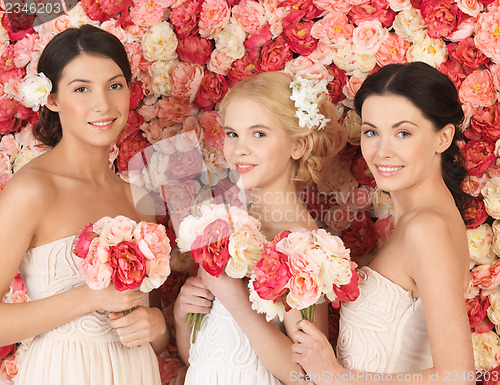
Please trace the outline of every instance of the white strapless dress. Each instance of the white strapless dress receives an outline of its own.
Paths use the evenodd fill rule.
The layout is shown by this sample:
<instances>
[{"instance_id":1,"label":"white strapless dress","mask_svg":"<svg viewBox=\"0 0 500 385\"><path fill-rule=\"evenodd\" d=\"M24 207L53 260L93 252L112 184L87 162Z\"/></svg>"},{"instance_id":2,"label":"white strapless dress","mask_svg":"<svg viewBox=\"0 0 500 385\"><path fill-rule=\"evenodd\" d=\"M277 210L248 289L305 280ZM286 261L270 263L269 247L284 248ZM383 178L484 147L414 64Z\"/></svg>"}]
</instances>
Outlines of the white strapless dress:
<instances>
[{"instance_id":1,"label":"white strapless dress","mask_svg":"<svg viewBox=\"0 0 500 385\"><path fill-rule=\"evenodd\" d=\"M412 371L431 368L433 364L427 332L423 307L420 299L414 299L411 292L404 289L367 266L358 269L360 294L355 301L341 304L339 336L337 346L337 356L342 366L354 370L383 373L391 373Z\"/></svg>"},{"instance_id":2,"label":"white strapless dress","mask_svg":"<svg viewBox=\"0 0 500 385\"><path fill-rule=\"evenodd\" d=\"M31 343L23 359L15 384L24 385L161 385L157 358L150 344L128 349L120 342L116 331L107 324L109 320L106 312L91 312L57 328L36 336ZM81 259L73 255L71 251L75 235L48 243L28 250L19 268L27 288L30 299L34 301L60 293L83 283L78 269Z\"/></svg>"},{"instance_id":3,"label":"white strapless dress","mask_svg":"<svg viewBox=\"0 0 500 385\"><path fill-rule=\"evenodd\" d=\"M184 385L283 385L280 381L270 373L258 357L247 338L231 315L219 300L215 299L210 312L203 317L200 330L197 334L196 341L190 346L189 364ZM278 326L283 331L282 324Z\"/></svg>"}]
</instances>

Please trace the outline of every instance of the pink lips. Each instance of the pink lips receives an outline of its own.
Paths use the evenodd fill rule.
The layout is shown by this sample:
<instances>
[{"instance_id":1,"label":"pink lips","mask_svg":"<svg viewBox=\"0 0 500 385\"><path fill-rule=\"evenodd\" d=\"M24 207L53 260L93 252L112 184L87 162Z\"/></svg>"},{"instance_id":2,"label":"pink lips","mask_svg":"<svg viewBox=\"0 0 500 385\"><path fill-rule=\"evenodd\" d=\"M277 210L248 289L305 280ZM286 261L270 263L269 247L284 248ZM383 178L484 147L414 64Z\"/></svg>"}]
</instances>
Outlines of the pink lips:
<instances>
[{"instance_id":1,"label":"pink lips","mask_svg":"<svg viewBox=\"0 0 500 385\"><path fill-rule=\"evenodd\" d=\"M252 170L255 166L254 164L246 163L237 163L236 166L236 171L241 174L247 173L248 172Z\"/></svg>"},{"instance_id":2,"label":"pink lips","mask_svg":"<svg viewBox=\"0 0 500 385\"><path fill-rule=\"evenodd\" d=\"M90 124L94 129L103 131L108 130L112 128L113 124L116 120L116 118L109 118L107 119L103 119L95 121L90 122L87 124Z\"/></svg>"},{"instance_id":3,"label":"pink lips","mask_svg":"<svg viewBox=\"0 0 500 385\"><path fill-rule=\"evenodd\" d=\"M376 165L376 168L379 175L386 177L388 177L396 175L403 169L403 166L380 165L379 165Z\"/></svg>"}]
</instances>

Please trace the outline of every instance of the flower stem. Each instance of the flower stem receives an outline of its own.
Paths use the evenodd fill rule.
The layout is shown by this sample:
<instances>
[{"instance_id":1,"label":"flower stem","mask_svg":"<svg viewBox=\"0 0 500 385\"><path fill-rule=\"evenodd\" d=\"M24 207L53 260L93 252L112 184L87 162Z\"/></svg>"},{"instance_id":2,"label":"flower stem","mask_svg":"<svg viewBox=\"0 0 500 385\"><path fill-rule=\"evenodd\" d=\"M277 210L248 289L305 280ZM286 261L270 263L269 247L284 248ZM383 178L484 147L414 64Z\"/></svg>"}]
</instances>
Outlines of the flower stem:
<instances>
[{"instance_id":1,"label":"flower stem","mask_svg":"<svg viewBox=\"0 0 500 385\"><path fill-rule=\"evenodd\" d=\"M131 308L127 310L123 311L124 316L125 316L131 313L136 307L132 307L134 308Z\"/></svg>"},{"instance_id":2,"label":"flower stem","mask_svg":"<svg viewBox=\"0 0 500 385\"><path fill-rule=\"evenodd\" d=\"M200 329L202 320L204 315L200 313L189 313L186 319L186 325L190 324L193 328L192 334L191 343L194 344L196 340L197 333Z\"/></svg>"}]
</instances>

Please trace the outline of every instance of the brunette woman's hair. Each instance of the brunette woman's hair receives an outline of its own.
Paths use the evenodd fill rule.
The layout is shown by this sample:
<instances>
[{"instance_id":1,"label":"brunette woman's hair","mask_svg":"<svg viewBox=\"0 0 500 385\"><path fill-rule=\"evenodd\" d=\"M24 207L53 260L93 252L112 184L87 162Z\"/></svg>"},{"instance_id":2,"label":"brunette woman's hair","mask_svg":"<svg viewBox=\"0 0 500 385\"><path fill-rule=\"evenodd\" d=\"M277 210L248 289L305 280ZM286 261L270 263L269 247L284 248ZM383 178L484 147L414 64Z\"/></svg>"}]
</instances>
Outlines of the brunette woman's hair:
<instances>
[{"instance_id":1,"label":"brunette woman's hair","mask_svg":"<svg viewBox=\"0 0 500 385\"><path fill-rule=\"evenodd\" d=\"M80 55L86 54L110 58L120 67L129 85L132 77L131 69L126 50L117 37L99 28L89 25L83 25L78 28L70 28L56 35L45 47L40 57L37 68L37 73L42 73L52 81L52 93L57 93L58 85L64 69L71 61ZM40 120L33 128L34 137L44 144L53 147L58 144L62 137L62 129L58 113L54 112L43 106L39 112Z\"/></svg>"}]
</instances>

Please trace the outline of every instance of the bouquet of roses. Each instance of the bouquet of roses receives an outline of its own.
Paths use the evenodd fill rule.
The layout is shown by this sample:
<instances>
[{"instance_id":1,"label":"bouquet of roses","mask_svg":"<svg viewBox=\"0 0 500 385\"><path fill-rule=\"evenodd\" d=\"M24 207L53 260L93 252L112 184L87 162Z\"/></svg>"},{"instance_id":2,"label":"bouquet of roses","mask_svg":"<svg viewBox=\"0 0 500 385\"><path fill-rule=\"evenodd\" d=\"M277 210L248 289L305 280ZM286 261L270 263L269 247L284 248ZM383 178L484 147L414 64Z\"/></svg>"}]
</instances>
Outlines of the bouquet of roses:
<instances>
[{"instance_id":1,"label":"bouquet of roses","mask_svg":"<svg viewBox=\"0 0 500 385\"><path fill-rule=\"evenodd\" d=\"M295 308L301 311L302 318L314 322L315 305L329 299L334 307L340 306L339 301L346 302L355 300L359 294L358 283L359 279L355 269L357 265L350 260L349 251L344 245L340 238L321 229L310 231L303 230L295 232L283 231L271 242L267 243L262 259L258 262L251 277L249 284L252 308L260 313L265 313L268 321L277 316L282 320L285 311Z\"/></svg>"},{"instance_id":2,"label":"bouquet of roses","mask_svg":"<svg viewBox=\"0 0 500 385\"><path fill-rule=\"evenodd\" d=\"M114 218L108 217L102 218L81 230L73 243L73 253L84 260L79 266L80 273L90 288L97 290L105 288L113 281L116 289L120 291L140 287L141 291L146 293L162 285L170 273L170 242L163 225L142 221L138 223L124 216L118 216ZM129 313L134 309L130 309L124 313Z\"/></svg>"},{"instance_id":3,"label":"bouquet of roses","mask_svg":"<svg viewBox=\"0 0 500 385\"><path fill-rule=\"evenodd\" d=\"M190 251L196 263L201 263L203 268L212 276L219 277L221 273L225 271L227 275L233 278L241 278L250 276L257 262L261 258L266 241L265 237L260 232L260 222L242 209L232 206L227 207L222 204L210 204L199 207L199 215L189 215L180 223L177 241L180 251L185 252ZM190 314L185 323L191 323L193 327L192 342L194 343L201 324L203 314Z\"/></svg>"}]
</instances>

